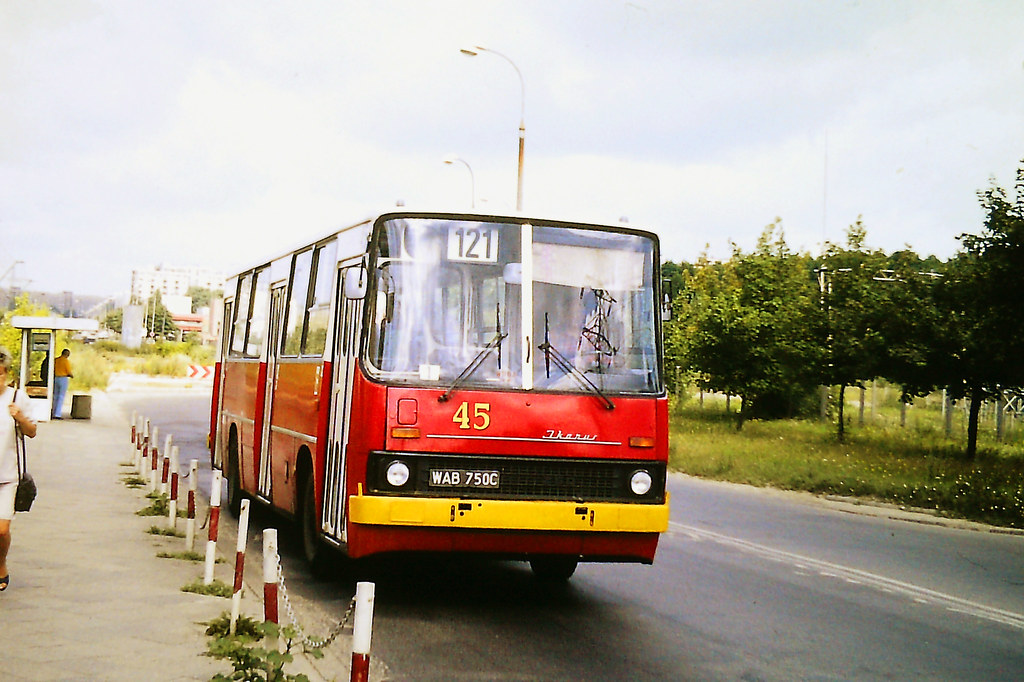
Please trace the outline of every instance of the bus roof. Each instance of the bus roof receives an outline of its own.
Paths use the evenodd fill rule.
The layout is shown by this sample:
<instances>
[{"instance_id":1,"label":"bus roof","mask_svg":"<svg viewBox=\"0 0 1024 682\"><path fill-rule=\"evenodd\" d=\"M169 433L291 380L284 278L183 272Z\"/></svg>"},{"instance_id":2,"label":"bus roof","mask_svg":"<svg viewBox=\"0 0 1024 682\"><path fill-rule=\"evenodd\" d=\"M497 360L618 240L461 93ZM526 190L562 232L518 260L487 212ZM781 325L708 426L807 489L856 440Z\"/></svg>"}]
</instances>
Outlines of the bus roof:
<instances>
[{"instance_id":1,"label":"bus roof","mask_svg":"<svg viewBox=\"0 0 1024 682\"><path fill-rule=\"evenodd\" d=\"M267 265L281 258L328 240L347 231L374 223L383 216L433 216L479 220L495 219L504 222L515 221L532 222L561 225L567 227L575 226L615 230L644 235L658 241L657 235L651 231L637 228L625 222L620 222L616 224L519 213L474 211L442 209L412 206L395 206L371 214L363 219L328 232L313 241L305 240L288 249L279 250L270 258L255 261L249 266L235 272L226 279L231 280L262 266Z\"/></svg>"}]
</instances>

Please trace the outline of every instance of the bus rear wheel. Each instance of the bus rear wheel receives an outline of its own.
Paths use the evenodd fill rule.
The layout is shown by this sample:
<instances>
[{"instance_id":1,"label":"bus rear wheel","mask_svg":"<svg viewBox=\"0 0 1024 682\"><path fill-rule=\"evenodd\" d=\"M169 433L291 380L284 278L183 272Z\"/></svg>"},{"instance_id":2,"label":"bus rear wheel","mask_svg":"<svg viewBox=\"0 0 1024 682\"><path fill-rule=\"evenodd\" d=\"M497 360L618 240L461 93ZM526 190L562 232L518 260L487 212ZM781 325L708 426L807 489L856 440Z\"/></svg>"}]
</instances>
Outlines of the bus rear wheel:
<instances>
[{"instance_id":1,"label":"bus rear wheel","mask_svg":"<svg viewBox=\"0 0 1024 682\"><path fill-rule=\"evenodd\" d=\"M302 478L299 517L300 532L303 554L308 564L315 574L325 569L327 548L320 536L320 531L317 518L316 501L313 475L309 473Z\"/></svg>"},{"instance_id":2,"label":"bus rear wheel","mask_svg":"<svg viewBox=\"0 0 1024 682\"><path fill-rule=\"evenodd\" d=\"M534 574L540 580L552 582L566 582L573 575L578 565L578 558L574 556L544 556L530 558L529 563Z\"/></svg>"},{"instance_id":3,"label":"bus rear wheel","mask_svg":"<svg viewBox=\"0 0 1024 682\"><path fill-rule=\"evenodd\" d=\"M241 502L244 497L244 493L241 489L237 455L231 454L228 459L227 467L224 471L227 490L227 504L229 511L233 517L237 518L240 516Z\"/></svg>"}]
</instances>

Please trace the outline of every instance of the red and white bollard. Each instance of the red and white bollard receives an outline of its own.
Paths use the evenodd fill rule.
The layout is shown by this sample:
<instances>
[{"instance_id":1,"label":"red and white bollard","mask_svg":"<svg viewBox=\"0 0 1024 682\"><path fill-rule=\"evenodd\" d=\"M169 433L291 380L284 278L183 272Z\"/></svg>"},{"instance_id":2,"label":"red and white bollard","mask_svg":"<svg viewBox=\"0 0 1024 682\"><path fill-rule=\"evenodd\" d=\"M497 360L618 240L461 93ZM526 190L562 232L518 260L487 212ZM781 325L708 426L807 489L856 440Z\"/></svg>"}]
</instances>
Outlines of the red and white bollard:
<instances>
[{"instance_id":1,"label":"red and white bollard","mask_svg":"<svg viewBox=\"0 0 1024 682\"><path fill-rule=\"evenodd\" d=\"M163 452L160 492L163 496L168 494L169 475L170 463L170 458L172 443L172 437L170 433L166 436Z\"/></svg>"},{"instance_id":2,"label":"red and white bollard","mask_svg":"<svg viewBox=\"0 0 1024 682\"><path fill-rule=\"evenodd\" d=\"M158 438L158 427L154 426L152 429L150 443L150 483L149 487L151 493L156 493L158 489L158 465L159 453L157 445L159 441Z\"/></svg>"},{"instance_id":3,"label":"red and white bollard","mask_svg":"<svg viewBox=\"0 0 1024 682\"><path fill-rule=\"evenodd\" d=\"M236 549L232 602L229 632L232 636L236 634L237 623L240 613L241 594L243 583L245 552L248 533L249 507L250 500L241 500Z\"/></svg>"},{"instance_id":4,"label":"red and white bollard","mask_svg":"<svg viewBox=\"0 0 1024 682\"><path fill-rule=\"evenodd\" d=\"M188 477L189 483L187 497L186 543L186 547L187 551L191 552L195 551L196 511L196 503L198 459L191 459Z\"/></svg>"},{"instance_id":5,"label":"red and white bollard","mask_svg":"<svg viewBox=\"0 0 1024 682\"><path fill-rule=\"evenodd\" d=\"M133 413L131 428L132 433L131 438L132 445L134 450L132 458L132 463L137 475L140 466L141 450L141 439L142 435L140 423L140 417Z\"/></svg>"},{"instance_id":6,"label":"red and white bollard","mask_svg":"<svg viewBox=\"0 0 1024 682\"><path fill-rule=\"evenodd\" d=\"M179 451L178 446L172 446L170 449L169 465L171 470L169 494L170 493L168 508L169 512L168 525L171 530L176 530L176 524L178 508L178 503ZM168 436L168 442L170 442L170 436Z\"/></svg>"},{"instance_id":7,"label":"red and white bollard","mask_svg":"<svg viewBox=\"0 0 1024 682\"><path fill-rule=\"evenodd\" d=\"M279 624L278 605L278 588L280 577L279 571L278 542L277 529L269 528L263 530L263 566L264 588L264 622ZM267 635L265 641L267 651L279 651L278 636L271 637Z\"/></svg>"},{"instance_id":8,"label":"red and white bollard","mask_svg":"<svg viewBox=\"0 0 1024 682\"><path fill-rule=\"evenodd\" d=\"M204 577L204 585L212 585L213 579L220 511L221 490L222 480L220 470L214 470L211 488L210 514L208 540L206 549Z\"/></svg>"},{"instance_id":9,"label":"red and white bollard","mask_svg":"<svg viewBox=\"0 0 1024 682\"><path fill-rule=\"evenodd\" d=\"M145 418L142 423L141 446L141 455L139 461L138 473L140 477L148 477L149 436L149 430L150 422L148 418Z\"/></svg>"},{"instance_id":10,"label":"red and white bollard","mask_svg":"<svg viewBox=\"0 0 1024 682\"><path fill-rule=\"evenodd\" d=\"M369 674L370 649L375 587L373 582L358 582L356 588L352 645L351 682L368 682Z\"/></svg>"}]
</instances>

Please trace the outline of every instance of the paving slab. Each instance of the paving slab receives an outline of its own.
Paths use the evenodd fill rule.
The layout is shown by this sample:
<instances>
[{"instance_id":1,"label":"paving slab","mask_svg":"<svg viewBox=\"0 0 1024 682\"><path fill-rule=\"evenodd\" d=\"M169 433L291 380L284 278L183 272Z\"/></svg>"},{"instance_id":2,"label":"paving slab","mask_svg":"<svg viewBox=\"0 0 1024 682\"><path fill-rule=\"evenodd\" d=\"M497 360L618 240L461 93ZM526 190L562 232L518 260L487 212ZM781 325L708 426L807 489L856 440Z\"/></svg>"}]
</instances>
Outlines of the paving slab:
<instances>
[{"instance_id":1,"label":"paving slab","mask_svg":"<svg viewBox=\"0 0 1024 682\"><path fill-rule=\"evenodd\" d=\"M12 525L13 542L8 561L12 584L0 597L0 631L5 639L1 678L8 682L44 680L208 680L216 673L230 674L230 663L206 657L208 638L203 624L230 610L231 600L182 592L180 587L202 577L203 564L156 557L160 551L176 552L184 550L184 540L147 534L148 528L165 525L163 518L138 516L135 512L149 505L144 490L127 488L124 480L132 474L129 418L103 393L93 395L91 420L57 420L39 425L37 438L28 440L29 466L40 491L31 512L17 514ZM339 667L342 657L333 651L330 669L301 655L285 671L306 674L311 680L348 679L349 671ZM242 612L258 620L262 618L262 585L248 576ZM221 537L217 552L234 557L234 542ZM206 537L197 532L197 549L202 553Z\"/></svg>"}]
</instances>

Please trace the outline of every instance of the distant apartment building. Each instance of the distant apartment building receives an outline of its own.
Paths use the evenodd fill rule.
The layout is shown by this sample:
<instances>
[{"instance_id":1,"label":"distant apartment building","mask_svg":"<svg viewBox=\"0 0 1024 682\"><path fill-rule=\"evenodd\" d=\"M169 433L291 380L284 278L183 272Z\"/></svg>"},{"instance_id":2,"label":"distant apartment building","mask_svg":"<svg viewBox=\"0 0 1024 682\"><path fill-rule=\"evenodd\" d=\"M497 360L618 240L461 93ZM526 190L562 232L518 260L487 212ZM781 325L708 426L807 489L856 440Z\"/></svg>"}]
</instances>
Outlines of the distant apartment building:
<instances>
[{"instance_id":1,"label":"distant apartment building","mask_svg":"<svg viewBox=\"0 0 1024 682\"><path fill-rule=\"evenodd\" d=\"M222 272L193 267L174 267L156 266L152 268L132 270L131 301L141 303L147 301L156 291L160 291L162 299L173 296L186 296L190 287L206 288L218 294L222 292L226 275Z\"/></svg>"},{"instance_id":2,"label":"distant apartment building","mask_svg":"<svg viewBox=\"0 0 1024 682\"><path fill-rule=\"evenodd\" d=\"M220 303L215 303L212 309L204 307L192 313L192 300L188 295L189 289L194 287L209 289L213 294L214 301L221 298L226 277L224 273L201 268L156 266L132 271L131 292L131 304L139 308L144 318L146 305L155 292L160 291L162 301L179 330L179 336L184 333L198 333L204 342L215 342L219 335L220 323ZM145 333L143 321L139 334Z\"/></svg>"}]
</instances>

